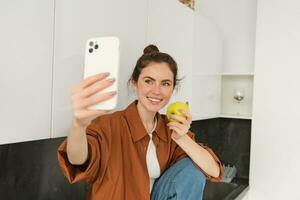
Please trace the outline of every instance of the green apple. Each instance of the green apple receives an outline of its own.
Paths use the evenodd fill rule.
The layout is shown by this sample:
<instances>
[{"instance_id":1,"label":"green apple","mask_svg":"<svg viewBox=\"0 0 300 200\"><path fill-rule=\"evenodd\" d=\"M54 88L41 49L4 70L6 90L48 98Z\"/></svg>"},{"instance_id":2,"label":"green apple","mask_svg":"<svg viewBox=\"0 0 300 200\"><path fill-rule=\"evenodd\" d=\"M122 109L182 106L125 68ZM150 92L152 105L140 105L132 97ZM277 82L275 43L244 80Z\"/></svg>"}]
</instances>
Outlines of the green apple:
<instances>
[{"instance_id":1,"label":"green apple","mask_svg":"<svg viewBox=\"0 0 300 200\"><path fill-rule=\"evenodd\" d=\"M179 111L181 110L185 110L189 112L190 112L190 110L188 106L189 105L183 102L178 101L176 102L175 102L171 104L167 107L167 110L166 115L169 121L172 122L177 122L177 120L170 118L171 113L172 114L177 115L184 117L186 116Z\"/></svg>"}]
</instances>

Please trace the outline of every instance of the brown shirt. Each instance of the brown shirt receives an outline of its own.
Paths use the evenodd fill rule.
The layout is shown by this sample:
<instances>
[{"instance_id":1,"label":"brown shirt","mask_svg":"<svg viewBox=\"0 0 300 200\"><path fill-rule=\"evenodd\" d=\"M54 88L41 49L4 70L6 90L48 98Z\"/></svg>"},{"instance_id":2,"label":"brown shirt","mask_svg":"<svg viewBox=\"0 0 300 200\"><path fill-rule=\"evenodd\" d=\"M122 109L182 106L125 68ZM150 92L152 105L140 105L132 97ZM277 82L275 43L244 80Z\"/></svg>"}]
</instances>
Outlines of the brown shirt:
<instances>
[{"instance_id":1,"label":"brown shirt","mask_svg":"<svg viewBox=\"0 0 300 200\"><path fill-rule=\"evenodd\" d=\"M63 173L70 183L74 183L81 180L85 181L91 186L86 199L97 200L150 200L150 194L149 187L150 181L146 164L146 151L150 138L145 129L138 113L136 105L137 101L135 101L124 110L98 117L87 127L86 131L88 143L88 160L84 165L80 166L72 165L68 160L66 152L66 140L61 144L58 150L58 160ZM165 116L157 113L157 125L153 133L153 141L155 145L158 159L162 174L166 169L179 160L187 156L186 154L170 137L171 133L166 125L168 122ZM209 152L220 166L220 175L216 178L210 176L194 163L211 181L219 181L223 175L223 169L220 161L210 148L200 144L203 147ZM194 133L188 132L189 136L194 140Z\"/></svg>"}]
</instances>

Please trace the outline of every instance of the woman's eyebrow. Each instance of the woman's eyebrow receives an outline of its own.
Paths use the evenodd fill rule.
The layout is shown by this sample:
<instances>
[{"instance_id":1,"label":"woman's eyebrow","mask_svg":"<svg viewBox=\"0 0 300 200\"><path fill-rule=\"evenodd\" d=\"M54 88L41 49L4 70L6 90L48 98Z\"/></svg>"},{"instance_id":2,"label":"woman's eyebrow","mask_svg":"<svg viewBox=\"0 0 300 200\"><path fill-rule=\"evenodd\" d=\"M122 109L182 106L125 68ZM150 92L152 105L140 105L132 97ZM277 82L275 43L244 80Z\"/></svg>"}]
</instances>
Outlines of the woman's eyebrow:
<instances>
[{"instance_id":1,"label":"woman's eyebrow","mask_svg":"<svg viewBox=\"0 0 300 200\"><path fill-rule=\"evenodd\" d=\"M155 79L149 76L145 76L144 79L146 79L147 78L155 81ZM168 81L169 82L173 82L169 79L165 79L160 82L164 82Z\"/></svg>"},{"instance_id":2,"label":"woman's eyebrow","mask_svg":"<svg viewBox=\"0 0 300 200\"><path fill-rule=\"evenodd\" d=\"M155 79L149 76L146 76L142 79L147 79L147 78L152 80L156 80Z\"/></svg>"},{"instance_id":3,"label":"woman's eyebrow","mask_svg":"<svg viewBox=\"0 0 300 200\"><path fill-rule=\"evenodd\" d=\"M163 82L173 82L171 80L167 79L163 80L161 81Z\"/></svg>"}]
</instances>

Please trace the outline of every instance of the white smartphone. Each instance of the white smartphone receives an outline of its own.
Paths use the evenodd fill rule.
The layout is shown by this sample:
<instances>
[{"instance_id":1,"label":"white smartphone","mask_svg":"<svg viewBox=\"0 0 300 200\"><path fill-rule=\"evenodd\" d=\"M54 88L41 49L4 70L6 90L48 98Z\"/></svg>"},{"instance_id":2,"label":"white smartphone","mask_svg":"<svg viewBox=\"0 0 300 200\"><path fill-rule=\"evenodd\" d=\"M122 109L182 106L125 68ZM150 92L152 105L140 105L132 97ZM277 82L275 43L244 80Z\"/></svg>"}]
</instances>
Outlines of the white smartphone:
<instances>
[{"instance_id":1,"label":"white smartphone","mask_svg":"<svg viewBox=\"0 0 300 200\"><path fill-rule=\"evenodd\" d=\"M84 78L97 74L105 72L109 72L110 74L108 78L114 78L116 79L112 86L107 88L94 95L98 95L102 93L113 91L118 91L118 85L119 63L119 56L120 48L119 50L120 44L118 37L98 37L96 38L92 38L88 39L86 43L85 54ZM118 98L117 97L118 93L114 97L110 99L94 105L90 106L89 109L96 110L111 110L116 107Z\"/></svg>"}]
</instances>

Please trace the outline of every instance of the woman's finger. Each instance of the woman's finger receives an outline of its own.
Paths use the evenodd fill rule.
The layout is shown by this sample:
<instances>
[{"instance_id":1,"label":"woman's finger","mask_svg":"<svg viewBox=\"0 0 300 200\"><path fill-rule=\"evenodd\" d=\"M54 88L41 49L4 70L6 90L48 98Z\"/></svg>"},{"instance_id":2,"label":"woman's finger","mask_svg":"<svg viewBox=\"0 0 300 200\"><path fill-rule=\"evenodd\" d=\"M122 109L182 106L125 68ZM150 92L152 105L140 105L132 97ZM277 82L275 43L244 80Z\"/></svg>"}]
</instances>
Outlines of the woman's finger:
<instances>
[{"instance_id":1,"label":"woman's finger","mask_svg":"<svg viewBox=\"0 0 300 200\"><path fill-rule=\"evenodd\" d=\"M183 131L187 130L187 132L190 128L190 125L186 125L175 122L171 122L167 124L167 126L172 127L176 127L182 130Z\"/></svg>"},{"instance_id":2,"label":"woman's finger","mask_svg":"<svg viewBox=\"0 0 300 200\"><path fill-rule=\"evenodd\" d=\"M191 123L192 122L192 118L191 113L186 110L182 109L180 109L180 112L184 115L185 115L187 120Z\"/></svg>"},{"instance_id":3,"label":"woman's finger","mask_svg":"<svg viewBox=\"0 0 300 200\"><path fill-rule=\"evenodd\" d=\"M167 126L172 127L174 126L175 127L181 128L183 125L177 122L169 122L167 125Z\"/></svg>"},{"instance_id":4,"label":"woman's finger","mask_svg":"<svg viewBox=\"0 0 300 200\"><path fill-rule=\"evenodd\" d=\"M185 117L177 115L171 114L170 117L172 119L174 119L178 121L179 123L184 124L189 124L189 123Z\"/></svg>"},{"instance_id":5,"label":"woman's finger","mask_svg":"<svg viewBox=\"0 0 300 200\"><path fill-rule=\"evenodd\" d=\"M99 92L104 89L107 88L112 85L115 81L115 79L114 78L110 78L108 79L104 79L95 83L88 87L84 89L82 93L81 92L81 97L88 97L95 94L95 93Z\"/></svg>"},{"instance_id":6,"label":"woman's finger","mask_svg":"<svg viewBox=\"0 0 300 200\"><path fill-rule=\"evenodd\" d=\"M101 80L107 77L108 75L109 77L109 73L108 72L104 72L104 73L97 74L86 78L81 81L78 85L73 88L71 92L72 94L76 93L93 84L96 82Z\"/></svg>"},{"instance_id":7,"label":"woman's finger","mask_svg":"<svg viewBox=\"0 0 300 200\"><path fill-rule=\"evenodd\" d=\"M181 135L180 132L181 134L181 130L178 128L174 126L173 126L169 127L169 128L174 131L179 135Z\"/></svg>"},{"instance_id":8,"label":"woman's finger","mask_svg":"<svg viewBox=\"0 0 300 200\"><path fill-rule=\"evenodd\" d=\"M86 108L88 107L96 104L107 100L112 98L115 94L116 96L116 91L112 91L114 92L109 92L103 93L99 95L95 95L85 99L78 105L78 108Z\"/></svg>"}]
</instances>

